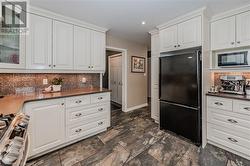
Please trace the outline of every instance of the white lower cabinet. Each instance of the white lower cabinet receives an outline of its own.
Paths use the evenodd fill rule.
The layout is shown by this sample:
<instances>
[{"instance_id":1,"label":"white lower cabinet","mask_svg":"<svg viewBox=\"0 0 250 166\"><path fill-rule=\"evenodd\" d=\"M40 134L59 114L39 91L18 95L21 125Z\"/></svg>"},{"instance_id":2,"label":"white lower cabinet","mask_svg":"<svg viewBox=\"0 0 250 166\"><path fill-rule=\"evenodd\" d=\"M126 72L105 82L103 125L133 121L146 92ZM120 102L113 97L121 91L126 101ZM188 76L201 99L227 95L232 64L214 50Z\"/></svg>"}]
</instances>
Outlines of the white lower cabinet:
<instances>
[{"instance_id":1,"label":"white lower cabinet","mask_svg":"<svg viewBox=\"0 0 250 166\"><path fill-rule=\"evenodd\" d=\"M110 125L110 93L108 92L106 93L102 93L87 95L83 95L72 97L67 97L59 99L51 99L40 101L35 101L26 103L24 109L26 114L28 114L31 118L29 129L29 134L31 138L31 142L29 158L36 157L51 151L62 147L74 142L88 137L99 133L107 129Z\"/></svg>"},{"instance_id":2,"label":"white lower cabinet","mask_svg":"<svg viewBox=\"0 0 250 166\"><path fill-rule=\"evenodd\" d=\"M31 137L30 156L38 154L52 148L56 147L61 144L64 143L65 139L65 108L64 99L52 99L54 100L49 100L33 102L27 103L25 106L25 111L31 118L29 132Z\"/></svg>"},{"instance_id":3,"label":"white lower cabinet","mask_svg":"<svg viewBox=\"0 0 250 166\"><path fill-rule=\"evenodd\" d=\"M248 113L247 109L250 108L250 101L237 100L233 99L228 99L220 97L214 97L208 96L207 99L208 106L207 109L207 136L208 142L215 145L242 156L250 160L250 116Z\"/></svg>"}]
</instances>

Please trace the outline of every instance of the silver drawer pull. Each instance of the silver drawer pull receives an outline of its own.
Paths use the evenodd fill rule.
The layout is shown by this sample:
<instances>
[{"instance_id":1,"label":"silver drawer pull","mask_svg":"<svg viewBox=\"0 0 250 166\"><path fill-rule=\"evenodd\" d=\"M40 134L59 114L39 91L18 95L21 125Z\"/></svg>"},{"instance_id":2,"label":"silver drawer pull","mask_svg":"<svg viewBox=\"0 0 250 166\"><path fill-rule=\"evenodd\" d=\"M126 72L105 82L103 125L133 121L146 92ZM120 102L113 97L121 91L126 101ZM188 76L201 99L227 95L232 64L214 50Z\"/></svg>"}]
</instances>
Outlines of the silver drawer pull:
<instances>
[{"instance_id":1,"label":"silver drawer pull","mask_svg":"<svg viewBox=\"0 0 250 166\"><path fill-rule=\"evenodd\" d=\"M78 117L82 116L82 113L79 113L75 114L76 117Z\"/></svg>"},{"instance_id":2,"label":"silver drawer pull","mask_svg":"<svg viewBox=\"0 0 250 166\"><path fill-rule=\"evenodd\" d=\"M102 125L103 123L104 122L99 122L98 125Z\"/></svg>"},{"instance_id":3,"label":"silver drawer pull","mask_svg":"<svg viewBox=\"0 0 250 166\"><path fill-rule=\"evenodd\" d=\"M98 111L103 111L103 108L99 108Z\"/></svg>"},{"instance_id":4,"label":"silver drawer pull","mask_svg":"<svg viewBox=\"0 0 250 166\"><path fill-rule=\"evenodd\" d=\"M77 100L77 101L74 102L78 104L82 102L81 100Z\"/></svg>"},{"instance_id":5,"label":"silver drawer pull","mask_svg":"<svg viewBox=\"0 0 250 166\"><path fill-rule=\"evenodd\" d=\"M238 141L234 139L229 137L228 139L232 142L237 143Z\"/></svg>"},{"instance_id":6,"label":"silver drawer pull","mask_svg":"<svg viewBox=\"0 0 250 166\"><path fill-rule=\"evenodd\" d=\"M82 129L79 129L75 130L76 133L78 133L82 131Z\"/></svg>"},{"instance_id":7,"label":"silver drawer pull","mask_svg":"<svg viewBox=\"0 0 250 166\"><path fill-rule=\"evenodd\" d=\"M104 98L102 97L98 97L98 100L102 100Z\"/></svg>"},{"instance_id":8,"label":"silver drawer pull","mask_svg":"<svg viewBox=\"0 0 250 166\"><path fill-rule=\"evenodd\" d=\"M232 119L228 119L228 121L235 124L235 123L239 123L237 121Z\"/></svg>"},{"instance_id":9,"label":"silver drawer pull","mask_svg":"<svg viewBox=\"0 0 250 166\"><path fill-rule=\"evenodd\" d=\"M250 111L250 107L245 107L244 109L248 111Z\"/></svg>"},{"instance_id":10,"label":"silver drawer pull","mask_svg":"<svg viewBox=\"0 0 250 166\"><path fill-rule=\"evenodd\" d=\"M219 106L222 106L224 104L220 102L218 102L213 103Z\"/></svg>"}]
</instances>

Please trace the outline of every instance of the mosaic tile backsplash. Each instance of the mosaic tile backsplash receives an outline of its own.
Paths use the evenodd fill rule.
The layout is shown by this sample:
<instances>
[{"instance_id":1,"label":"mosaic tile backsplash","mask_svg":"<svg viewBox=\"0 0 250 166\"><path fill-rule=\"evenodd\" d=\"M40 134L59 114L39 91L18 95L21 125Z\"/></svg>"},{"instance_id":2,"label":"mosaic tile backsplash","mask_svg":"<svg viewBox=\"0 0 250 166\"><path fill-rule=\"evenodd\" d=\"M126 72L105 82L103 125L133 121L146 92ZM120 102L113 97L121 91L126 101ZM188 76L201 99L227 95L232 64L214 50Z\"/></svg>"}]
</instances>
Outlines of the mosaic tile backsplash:
<instances>
[{"instance_id":1,"label":"mosaic tile backsplash","mask_svg":"<svg viewBox=\"0 0 250 166\"><path fill-rule=\"evenodd\" d=\"M56 74L52 73L54 74L0 74L0 95L16 94L16 89L28 87L31 87L37 90L47 87L49 85L43 85L43 79L47 78L48 79L48 83L51 83L52 79L56 77L62 77L64 82L63 81L62 90L64 90L78 88L91 87L91 86L95 87L99 87L100 85L100 74ZM83 77L86 78L86 83L82 83L81 81Z\"/></svg>"},{"instance_id":2,"label":"mosaic tile backsplash","mask_svg":"<svg viewBox=\"0 0 250 166\"><path fill-rule=\"evenodd\" d=\"M227 75L243 75L246 79L250 79L250 72L215 72L214 75L214 85L219 86L220 86L221 82L220 81L220 76Z\"/></svg>"}]
</instances>

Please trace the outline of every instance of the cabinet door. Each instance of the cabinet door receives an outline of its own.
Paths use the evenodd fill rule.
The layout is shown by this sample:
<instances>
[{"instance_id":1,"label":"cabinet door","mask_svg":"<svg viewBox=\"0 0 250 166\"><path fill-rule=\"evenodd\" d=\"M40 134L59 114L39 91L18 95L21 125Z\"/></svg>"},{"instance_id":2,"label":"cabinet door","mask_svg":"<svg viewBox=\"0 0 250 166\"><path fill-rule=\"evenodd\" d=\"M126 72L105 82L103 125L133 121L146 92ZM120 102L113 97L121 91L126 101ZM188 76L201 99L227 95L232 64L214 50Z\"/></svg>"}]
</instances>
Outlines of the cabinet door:
<instances>
[{"instance_id":1,"label":"cabinet door","mask_svg":"<svg viewBox=\"0 0 250 166\"><path fill-rule=\"evenodd\" d=\"M56 69L62 69L66 70L69 69L73 69L73 25L65 23L58 21L53 21L53 68Z\"/></svg>"},{"instance_id":2,"label":"cabinet door","mask_svg":"<svg viewBox=\"0 0 250 166\"><path fill-rule=\"evenodd\" d=\"M194 18L187 21L183 22L179 24L178 25L178 48L185 49L183 48L188 48L192 47L201 46L201 29L202 31L201 22L201 16Z\"/></svg>"},{"instance_id":3,"label":"cabinet door","mask_svg":"<svg viewBox=\"0 0 250 166\"><path fill-rule=\"evenodd\" d=\"M164 52L174 50L176 49L178 44L177 43L177 26L175 25L176 26L172 26L165 29L161 30L159 36L160 34L160 52Z\"/></svg>"},{"instance_id":4,"label":"cabinet door","mask_svg":"<svg viewBox=\"0 0 250 166\"><path fill-rule=\"evenodd\" d=\"M151 82L152 86L155 85L159 85L159 57L157 56L152 56L151 59Z\"/></svg>"},{"instance_id":5,"label":"cabinet door","mask_svg":"<svg viewBox=\"0 0 250 166\"><path fill-rule=\"evenodd\" d=\"M92 70L103 71L105 70L105 33L98 32L96 31L92 31L91 34L91 58Z\"/></svg>"},{"instance_id":6,"label":"cabinet door","mask_svg":"<svg viewBox=\"0 0 250 166\"><path fill-rule=\"evenodd\" d=\"M91 64L91 31L88 29L76 26L74 26L74 69L79 70L90 70Z\"/></svg>"},{"instance_id":7,"label":"cabinet door","mask_svg":"<svg viewBox=\"0 0 250 166\"><path fill-rule=\"evenodd\" d=\"M151 117L157 122L159 122L159 90L158 86L154 86L156 85L152 86L151 97L151 103L152 101L151 106Z\"/></svg>"},{"instance_id":8,"label":"cabinet door","mask_svg":"<svg viewBox=\"0 0 250 166\"><path fill-rule=\"evenodd\" d=\"M27 53L26 62L26 67L29 69L51 69L52 65L52 20L47 18L36 15L30 14L30 19L29 34L27 34L26 41L26 49Z\"/></svg>"},{"instance_id":9,"label":"cabinet door","mask_svg":"<svg viewBox=\"0 0 250 166\"><path fill-rule=\"evenodd\" d=\"M29 127L29 131L31 138L31 143L30 156L32 156L46 151L59 145L64 143L65 135L65 112L64 103L63 105L61 104L65 101L60 99L54 99L56 100L51 100L41 101L29 103L25 106L25 114L26 112L29 116L30 114L31 119Z\"/></svg>"},{"instance_id":10,"label":"cabinet door","mask_svg":"<svg viewBox=\"0 0 250 166\"><path fill-rule=\"evenodd\" d=\"M249 46L250 44L250 12L247 12L240 14L236 16L236 45L239 46Z\"/></svg>"},{"instance_id":11,"label":"cabinet door","mask_svg":"<svg viewBox=\"0 0 250 166\"><path fill-rule=\"evenodd\" d=\"M217 50L222 49L231 48L235 47L235 16L231 17L216 21L211 23L211 49L213 50Z\"/></svg>"}]
</instances>

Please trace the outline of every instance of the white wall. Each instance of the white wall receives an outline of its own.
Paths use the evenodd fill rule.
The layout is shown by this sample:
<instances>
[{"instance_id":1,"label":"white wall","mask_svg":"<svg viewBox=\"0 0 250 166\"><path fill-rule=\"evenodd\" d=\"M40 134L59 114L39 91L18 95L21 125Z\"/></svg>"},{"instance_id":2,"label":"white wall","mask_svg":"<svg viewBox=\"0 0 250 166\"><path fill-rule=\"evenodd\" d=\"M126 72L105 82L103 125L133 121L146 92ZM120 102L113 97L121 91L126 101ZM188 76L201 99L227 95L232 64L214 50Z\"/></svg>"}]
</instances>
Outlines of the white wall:
<instances>
[{"instance_id":1,"label":"white wall","mask_svg":"<svg viewBox=\"0 0 250 166\"><path fill-rule=\"evenodd\" d=\"M110 47L115 47L125 49L127 49L128 63L128 67L127 72L128 70L127 87L127 109L141 105L147 103L147 69L145 73L146 74L138 73L131 73L131 56L136 56L145 57L146 59L146 64L147 62L147 46L145 45L133 42L123 39L107 34L107 40L106 45ZM147 68L147 64L145 67Z\"/></svg>"}]
</instances>

